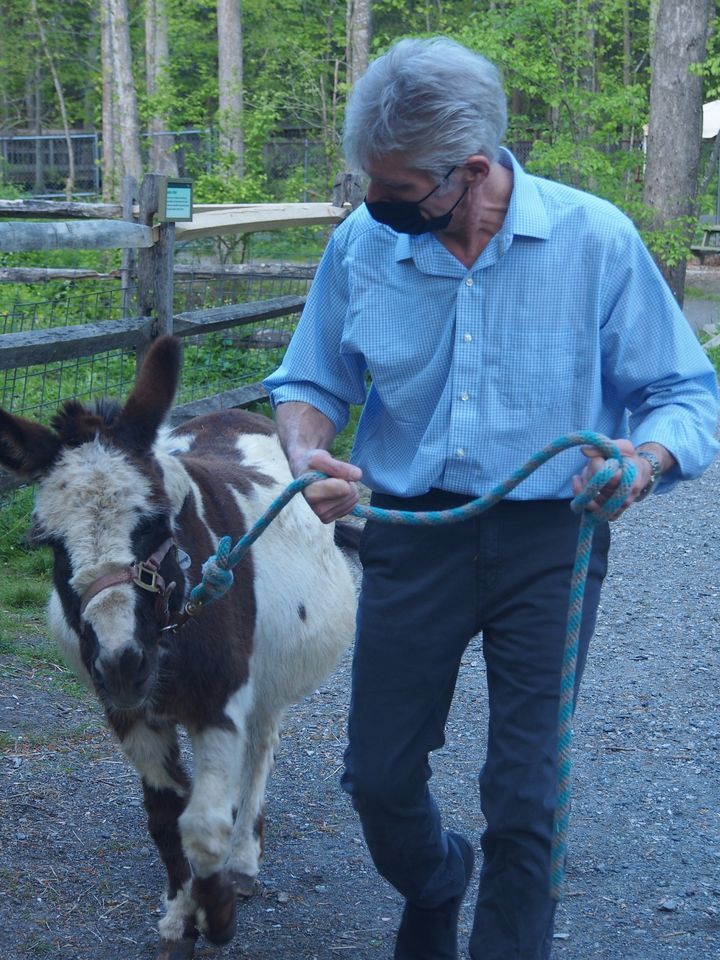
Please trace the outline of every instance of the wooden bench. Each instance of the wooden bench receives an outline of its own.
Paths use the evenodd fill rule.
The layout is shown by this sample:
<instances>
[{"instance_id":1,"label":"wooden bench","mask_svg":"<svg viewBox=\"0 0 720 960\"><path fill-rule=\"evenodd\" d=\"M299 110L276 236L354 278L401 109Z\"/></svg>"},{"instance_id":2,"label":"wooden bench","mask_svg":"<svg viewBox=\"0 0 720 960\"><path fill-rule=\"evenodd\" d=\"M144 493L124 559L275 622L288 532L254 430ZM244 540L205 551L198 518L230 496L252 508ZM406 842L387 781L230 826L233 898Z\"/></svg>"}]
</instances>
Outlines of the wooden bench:
<instances>
[{"instance_id":1,"label":"wooden bench","mask_svg":"<svg viewBox=\"0 0 720 960\"><path fill-rule=\"evenodd\" d=\"M720 224L708 224L703 227L703 233L701 242L697 245L691 245L690 250L700 261L702 265L706 256L716 256L720 255Z\"/></svg>"}]
</instances>

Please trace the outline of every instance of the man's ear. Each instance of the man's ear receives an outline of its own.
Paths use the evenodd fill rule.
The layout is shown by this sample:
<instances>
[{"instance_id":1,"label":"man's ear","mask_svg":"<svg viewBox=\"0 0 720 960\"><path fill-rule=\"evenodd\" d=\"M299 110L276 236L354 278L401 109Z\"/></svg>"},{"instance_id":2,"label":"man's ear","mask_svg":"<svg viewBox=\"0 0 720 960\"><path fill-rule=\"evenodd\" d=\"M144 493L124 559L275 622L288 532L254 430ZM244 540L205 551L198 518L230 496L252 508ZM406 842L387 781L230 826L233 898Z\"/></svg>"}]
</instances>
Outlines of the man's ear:
<instances>
[{"instance_id":1,"label":"man's ear","mask_svg":"<svg viewBox=\"0 0 720 960\"><path fill-rule=\"evenodd\" d=\"M467 158L463 166L471 173L471 182L481 182L486 179L489 174L492 164L488 157L483 154L473 154Z\"/></svg>"}]
</instances>

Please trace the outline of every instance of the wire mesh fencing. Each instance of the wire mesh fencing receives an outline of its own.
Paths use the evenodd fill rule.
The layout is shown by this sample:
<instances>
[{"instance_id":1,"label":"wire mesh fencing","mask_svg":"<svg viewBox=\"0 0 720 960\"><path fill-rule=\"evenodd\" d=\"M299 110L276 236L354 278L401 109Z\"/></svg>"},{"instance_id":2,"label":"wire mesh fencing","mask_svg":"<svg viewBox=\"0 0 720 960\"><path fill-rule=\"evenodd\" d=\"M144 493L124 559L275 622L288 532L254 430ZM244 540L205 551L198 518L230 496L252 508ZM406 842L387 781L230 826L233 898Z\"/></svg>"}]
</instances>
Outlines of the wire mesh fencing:
<instances>
[{"instance_id":1,"label":"wire mesh fencing","mask_svg":"<svg viewBox=\"0 0 720 960\"><path fill-rule=\"evenodd\" d=\"M184 363L178 402L185 403L258 382L279 365L297 320L296 313L267 320L256 320L216 332L183 337ZM0 405L8 411L47 422L61 404L70 399L86 402L99 397L125 397L136 379L136 353L130 349L110 349L70 359L0 370ZM69 281L57 285L52 298L9 302L0 313L0 334L15 333L32 334L37 331L109 321L137 315L137 290L133 287L122 288L116 279ZM224 270L183 270L176 275L173 290L174 313L200 312L214 307L246 304L288 295L305 296L315 268L303 266L285 268L280 272L260 265Z\"/></svg>"}]
</instances>

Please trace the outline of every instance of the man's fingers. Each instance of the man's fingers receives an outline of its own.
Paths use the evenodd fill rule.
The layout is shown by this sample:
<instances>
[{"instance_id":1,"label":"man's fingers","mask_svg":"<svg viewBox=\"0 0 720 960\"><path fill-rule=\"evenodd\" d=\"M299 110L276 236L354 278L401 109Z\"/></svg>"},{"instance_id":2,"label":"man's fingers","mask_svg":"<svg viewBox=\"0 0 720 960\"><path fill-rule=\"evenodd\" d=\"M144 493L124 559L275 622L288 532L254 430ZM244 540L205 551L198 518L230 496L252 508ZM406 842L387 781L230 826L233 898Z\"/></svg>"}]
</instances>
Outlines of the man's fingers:
<instances>
[{"instance_id":1,"label":"man's fingers","mask_svg":"<svg viewBox=\"0 0 720 960\"><path fill-rule=\"evenodd\" d=\"M354 486L346 480L338 478L328 478L330 479L316 481L305 488L305 494L308 501L314 504L327 500L343 499L351 496L351 492Z\"/></svg>"}]
</instances>

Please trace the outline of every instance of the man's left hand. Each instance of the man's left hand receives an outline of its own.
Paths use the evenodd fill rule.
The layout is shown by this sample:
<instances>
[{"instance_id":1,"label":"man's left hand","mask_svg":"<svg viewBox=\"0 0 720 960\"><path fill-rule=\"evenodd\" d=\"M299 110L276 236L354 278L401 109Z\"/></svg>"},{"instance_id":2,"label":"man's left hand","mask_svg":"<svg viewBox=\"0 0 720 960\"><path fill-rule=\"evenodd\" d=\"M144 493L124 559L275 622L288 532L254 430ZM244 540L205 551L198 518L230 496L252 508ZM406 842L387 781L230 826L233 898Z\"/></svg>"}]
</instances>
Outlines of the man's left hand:
<instances>
[{"instance_id":1,"label":"man's left hand","mask_svg":"<svg viewBox=\"0 0 720 960\"><path fill-rule=\"evenodd\" d=\"M612 521L619 519L632 503L634 503L650 481L652 469L647 459L639 456L632 442L626 439L619 439L614 442L622 456L630 459L636 468L636 476L624 502L614 514L608 518ZM606 457L596 448L591 446L581 447L581 451L588 459L588 463L579 475L572 476L572 493L576 496L582 492L595 474L606 466ZM594 498L586 507L590 512L597 512L615 494L622 475L618 470L614 477L599 490Z\"/></svg>"}]
</instances>

